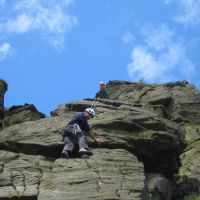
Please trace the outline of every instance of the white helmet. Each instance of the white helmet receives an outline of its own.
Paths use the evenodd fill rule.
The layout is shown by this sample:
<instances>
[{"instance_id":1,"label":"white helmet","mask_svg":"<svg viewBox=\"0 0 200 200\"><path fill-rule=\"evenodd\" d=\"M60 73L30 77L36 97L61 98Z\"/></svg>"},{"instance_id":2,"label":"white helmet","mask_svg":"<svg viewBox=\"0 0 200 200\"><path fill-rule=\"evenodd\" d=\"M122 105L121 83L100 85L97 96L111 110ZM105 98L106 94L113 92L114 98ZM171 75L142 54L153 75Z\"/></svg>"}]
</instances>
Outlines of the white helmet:
<instances>
[{"instance_id":1,"label":"white helmet","mask_svg":"<svg viewBox=\"0 0 200 200\"><path fill-rule=\"evenodd\" d=\"M90 108L86 108L88 109L84 110L93 116L91 117L95 117L95 113L94 109Z\"/></svg>"}]
</instances>

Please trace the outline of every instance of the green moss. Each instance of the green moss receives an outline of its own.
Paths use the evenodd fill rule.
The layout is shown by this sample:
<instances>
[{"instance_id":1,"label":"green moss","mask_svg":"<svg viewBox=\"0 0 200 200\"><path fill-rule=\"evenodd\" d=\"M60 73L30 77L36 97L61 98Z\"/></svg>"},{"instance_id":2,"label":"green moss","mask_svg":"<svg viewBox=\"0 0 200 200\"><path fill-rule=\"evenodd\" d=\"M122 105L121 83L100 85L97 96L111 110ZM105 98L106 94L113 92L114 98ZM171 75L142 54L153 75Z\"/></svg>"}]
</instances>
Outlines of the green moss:
<instances>
[{"instance_id":1,"label":"green moss","mask_svg":"<svg viewBox=\"0 0 200 200\"><path fill-rule=\"evenodd\" d=\"M185 135L185 139L187 143L190 143L199 138L200 134L200 126L199 124L195 124L189 125L187 124L183 126L184 129L186 134Z\"/></svg>"},{"instance_id":2,"label":"green moss","mask_svg":"<svg viewBox=\"0 0 200 200\"><path fill-rule=\"evenodd\" d=\"M200 141L198 140L199 141L195 141L195 142L191 144L191 147L199 149Z\"/></svg>"},{"instance_id":3,"label":"green moss","mask_svg":"<svg viewBox=\"0 0 200 200\"><path fill-rule=\"evenodd\" d=\"M179 173L175 175L175 178L177 182L181 182L185 180L185 178L186 180L189 174L190 169L189 171L189 169L185 167L181 167L179 170Z\"/></svg>"},{"instance_id":4,"label":"green moss","mask_svg":"<svg viewBox=\"0 0 200 200\"><path fill-rule=\"evenodd\" d=\"M179 175L182 177L187 177L188 173L189 173L189 169L187 168L182 167L181 169L180 167Z\"/></svg>"},{"instance_id":5,"label":"green moss","mask_svg":"<svg viewBox=\"0 0 200 200\"><path fill-rule=\"evenodd\" d=\"M184 200L200 200L200 195L192 194L194 195L189 195L185 197L184 196Z\"/></svg>"},{"instance_id":6,"label":"green moss","mask_svg":"<svg viewBox=\"0 0 200 200\"><path fill-rule=\"evenodd\" d=\"M143 139L150 140L154 138L154 134L156 134L152 131L143 131L141 132L134 138L139 139Z\"/></svg>"}]
</instances>

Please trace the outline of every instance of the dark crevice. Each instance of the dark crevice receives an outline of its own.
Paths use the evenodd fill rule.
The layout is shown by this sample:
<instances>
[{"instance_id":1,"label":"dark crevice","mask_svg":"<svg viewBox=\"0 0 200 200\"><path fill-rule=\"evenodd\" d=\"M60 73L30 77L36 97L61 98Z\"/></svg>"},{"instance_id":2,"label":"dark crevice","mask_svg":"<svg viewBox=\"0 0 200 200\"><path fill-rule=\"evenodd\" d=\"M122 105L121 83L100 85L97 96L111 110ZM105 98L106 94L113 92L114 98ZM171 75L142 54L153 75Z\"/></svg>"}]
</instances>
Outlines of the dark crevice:
<instances>
[{"instance_id":1,"label":"dark crevice","mask_svg":"<svg viewBox=\"0 0 200 200\"><path fill-rule=\"evenodd\" d=\"M11 178L11 183L14 190L15 191L16 191L18 197L18 192L13 181L13 173L12 171L10 175L11 176L10 180Z\"/></svg>"},{"instance_id":2,"label":"dark crevice","mask_svg":"<svg viewBox=\"0 0 200 200\"><path fill-rule=\"evenodd\" d=\"M3 173L5 165L6 164L0 164L1 168L0 166L0 173Z\"/></svg>"},{"instance_id":3,"label":"dark crevice","mask_svg":"<svg viewBox=\"0 0 200 200\"><path fill-rule=\"evenodd\" d=\"M38 168L40 172L41 176L40 174L39 180L38 191L37 200L40 193L40 189L41 181L43 176L43 172L38 163Z\"/></svg>"},{"instance_id":4,"label":"dark crevice","mask_svg":"<svg viewBox=\"0 0 200 200\"><path fill-rule=\"evenodd\" d=\"M9 200L38 200L37 196L24 196L20 197L12 197L8 199ZM2 198L2 200L7 200L6 198ZM1 200L1 197L0 199Z\"/></svg>"},{"instance_id":5,"label":"dark crevice","mask_svg":"<svg viewBox=\"0 0 200 200\"><path fill-rule=\"evenodd\" d=\"M172 197L172 200L180 200L189 195L194 194L194 196L200 195L200 182L198 178L191 178L185 177L183 180L176 185L176 188Z\"/></svg>"},{"instance_id":6,"label":"dark crevice","mask_svg":"<svg viewBox=\"0 0 200 200\"><path fill-rule=\"evenodd\" d=\"M25 181L26 177L24 173L22 172L23 183L24 191L23 192L27 191L26 190L26 182Z\"/></svg>"},{"instance_id":7,"label":"dark crevice","mask_svg":"<svg viewBox=\"0 0 200 200\"><path fill-rule=\"evenodd\" d=\"M29 155L42 155L48 157L59 157L62 149L63 145L54 145L46 146L42 145L34 144L29 143L29 144L15 142L13 141L8 141L0 144L0 150L5 150L10 151L16 153L23 153Z\"/></svg>"}]
</instances>

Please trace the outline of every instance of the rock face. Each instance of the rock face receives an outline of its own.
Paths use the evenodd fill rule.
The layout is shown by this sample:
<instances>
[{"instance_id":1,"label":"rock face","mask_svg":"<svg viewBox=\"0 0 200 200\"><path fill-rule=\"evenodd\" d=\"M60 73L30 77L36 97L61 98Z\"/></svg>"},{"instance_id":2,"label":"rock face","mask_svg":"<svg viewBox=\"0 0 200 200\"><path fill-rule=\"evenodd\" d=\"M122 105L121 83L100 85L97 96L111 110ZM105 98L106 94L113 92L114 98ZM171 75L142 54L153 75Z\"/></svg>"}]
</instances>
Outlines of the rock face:
<instances>
[{"instance_id":1,"label":"rock face","mask_svg":"<svg viewBox=\"0 0 200 200\"><path fill-rule=\"evenodd\" d=\"M162 85L150 85L121 81L109 81L108 90L111 100L98 100L95 107L97 116L89 122L102 141L102 145L98 146L89 140L89 145L94 155L87 159L73 158L66 160L59 157L64 144L61 138L61 131L66 125L72 115L94 105L93 98L60 105L57 109L51 112L52 117L45 117L37 112L36 116L31 112L27 112L19 119L20 123L9 123L0 133L0 199L55 200L76 200L80 199L109 200L139 200L158 199L162 200L181 199L192 194L199 194L199 168L199 143L200 131L199 118L200 114L199 103L200 92L187 82L179 82ZM24 107L31 105L15 107L7 111L13 114L7 114L5 120L12 121L13 115L20 116L16 113L24 113Z\"/></svg>"},{"instance_id":2,"label":"rock face","mask_svg":"<svg viewBox=\"0 0 200 200\"><path fill-rule=\"evenodd\" d=\"M43 200L68 199L117 199L142 199L145 194L145 189L144 181L145 179L143 165L137 161L137 158L126 151L121 149L110 150L106 149L101 149L99 150L94 150L95 156L90 159L71 159L70 161L62 159L48 159L43 156L29 155L18 153L18 154L5 151L1 151L1 160L4 164L0 178L0 199L9 199L13 198L20 199L39 199Z\"/></svg>"},{"instance_id":3,"label":"rock face","mask_svg":"<svg viewBox=\"0 0 200 200\"><path fill-rule=\"evenodd\" d=\"M4 95L7 90L7 84L4 80L0 79L0 130L1 130L3 125L2 124L2 120L4 117Z\"/></svg>"},{"instance_id":4,"label":"rock face","mask_svg":"<svg viewBox=\"0 0 200 200\"><path fill-rule=\"evenodd\" d=\"M4 123L4 127L6 127L21 123L27 121L32 121L40 119L45 117L45 115L37 110L35 106L31 104L26 104L22 106L13 106L6 110L5 111L5 117L3 121Z\"/></svg>"},{"instance_id":5,"label":"rock face","mask_svg":"<svg viewBox=\"0 0 200 200\"><path fill-rule=\"evenodd\" d=\"M116 81L111 81L108 85L109 96L110 95L112 99L119 100L125 102L131 102L134 104L141 104L152 108L163 117L171 120L172 121L179 122L200 123L200 114L199 110L200 100L200 94L198 90L196 90L194 86L189 84L185 81L181 82L170 83L162 85L143 85L142 90L139 83L124 82Z\"/></svg>"}]
</instances>

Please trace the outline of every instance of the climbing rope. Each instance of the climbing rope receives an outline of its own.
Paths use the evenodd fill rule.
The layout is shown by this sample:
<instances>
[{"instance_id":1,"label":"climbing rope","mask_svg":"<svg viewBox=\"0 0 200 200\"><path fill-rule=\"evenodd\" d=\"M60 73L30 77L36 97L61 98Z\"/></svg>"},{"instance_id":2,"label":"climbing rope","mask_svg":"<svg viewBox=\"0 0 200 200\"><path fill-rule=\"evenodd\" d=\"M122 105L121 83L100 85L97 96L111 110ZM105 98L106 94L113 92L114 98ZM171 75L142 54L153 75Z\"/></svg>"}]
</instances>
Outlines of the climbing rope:
<instances>
[{"instance_id":1,"label":"climbing rope","mask_svg":"<svg viewBox=\"0 0 200 200\"><path fill-rule=\"evenodd\" d=\"M98 102L100 98L98 97L99 98L95 98L92 106L90 107L93 109L94 109Z\"/></svg>"}]
</instances>

